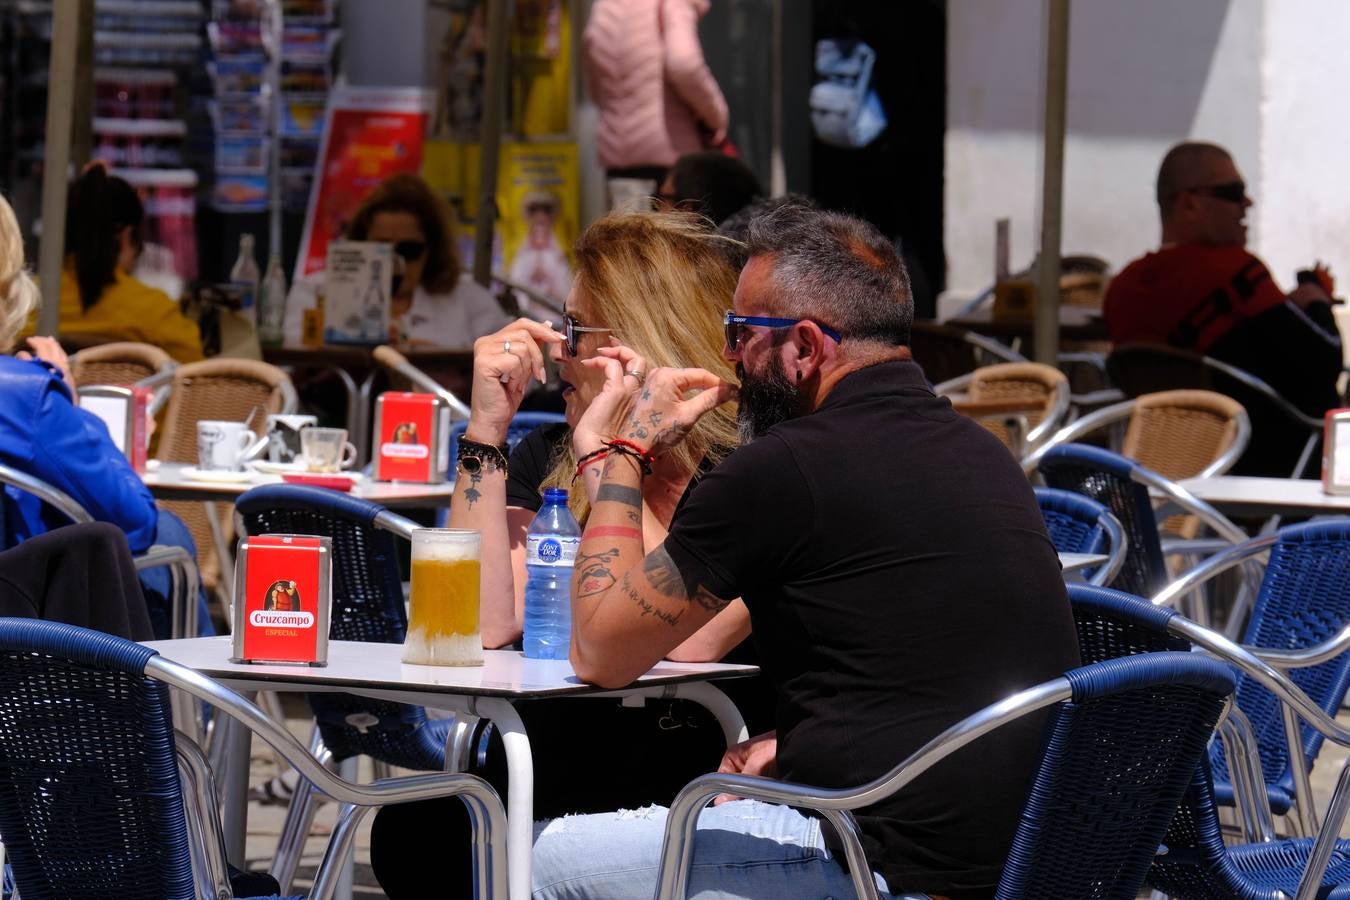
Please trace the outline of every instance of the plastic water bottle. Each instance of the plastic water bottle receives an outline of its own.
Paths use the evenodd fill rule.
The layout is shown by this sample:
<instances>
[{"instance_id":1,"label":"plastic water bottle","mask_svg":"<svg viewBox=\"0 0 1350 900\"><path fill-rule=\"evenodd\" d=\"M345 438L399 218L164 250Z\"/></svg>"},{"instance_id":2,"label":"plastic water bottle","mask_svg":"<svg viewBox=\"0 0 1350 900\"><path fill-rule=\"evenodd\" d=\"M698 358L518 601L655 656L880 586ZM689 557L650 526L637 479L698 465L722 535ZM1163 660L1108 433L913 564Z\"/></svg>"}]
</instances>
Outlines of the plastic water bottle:
<instances>
[{"instance_id":1,"label":"plastic water bottle","mask_svg":"<svg viewBox=\"0 0 1350 900\"><path fill-rule=\"evenodd\" d=\"M550 488L544 491L544 503L527 531L526 563L528 576L524 599L524 630L523 649L525 657L540 659L565 659L569 656L571 621L571 580L581 532L567 505L568 491Z\"/></svg>"}]
</instances>

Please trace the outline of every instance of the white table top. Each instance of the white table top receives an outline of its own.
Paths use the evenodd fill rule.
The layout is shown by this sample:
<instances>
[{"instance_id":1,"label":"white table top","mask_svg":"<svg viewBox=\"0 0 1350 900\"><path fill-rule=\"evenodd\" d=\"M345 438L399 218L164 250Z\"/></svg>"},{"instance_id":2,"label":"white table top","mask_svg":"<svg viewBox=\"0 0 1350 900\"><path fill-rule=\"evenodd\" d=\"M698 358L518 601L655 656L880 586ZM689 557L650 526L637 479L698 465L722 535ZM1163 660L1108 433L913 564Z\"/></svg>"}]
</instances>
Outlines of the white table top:
<instances>
[{"instance_id":1,"label":"white table top","mask_svg":"<svg viewBox=\"0 0 1350 900\"><path fill-rule=\"evenodd\" d=\"M1350 514L1350 495L1330 495L1323 492L1320 480L1290 479L1235 476L1183 479L1181 486L1199 498L1229 514L1260 516L1279 515Z\"/></svg>"},{"instance_id":2,"label":"white table top","mask_svg":"<svg viewBox=\"0 0 1350 900\"><path fill-rule=\"evenodd\" d=\"M284 483L280 475L251 472L246 481L220 481L195 479L187 477L188 464L160 463L142 474L142 480L157 499L231 502L250 488L260 485ZM383 482L362 478L355 483L350 494L391 508L412 507L444 507L449 505L453 492L453 483L423 484L404 482Z\"/></svg>"},{"instance_id":3,"label":"white table top","mask_svg":"<svg viewBox=\"0 0 1350 900\"><path fill-rule=\"evenodd\" d=\"M339 688L403 691L461 696L488 696L514 699L592 693L604 690L579 681L567 660L534 660L515 650L484 650L484 666L448 667L404 664L401 660L402 644L330 641L327 667L241 664L231 663L232 639L228 636L209 637L149 642L145 645L159 651L164 657L229 684L254 689L278 686L282 689ZM635 683L644 687L753 675L759 670L754 666L713 663L675 663L661 661Z\"/></svg>"}]
</instances>

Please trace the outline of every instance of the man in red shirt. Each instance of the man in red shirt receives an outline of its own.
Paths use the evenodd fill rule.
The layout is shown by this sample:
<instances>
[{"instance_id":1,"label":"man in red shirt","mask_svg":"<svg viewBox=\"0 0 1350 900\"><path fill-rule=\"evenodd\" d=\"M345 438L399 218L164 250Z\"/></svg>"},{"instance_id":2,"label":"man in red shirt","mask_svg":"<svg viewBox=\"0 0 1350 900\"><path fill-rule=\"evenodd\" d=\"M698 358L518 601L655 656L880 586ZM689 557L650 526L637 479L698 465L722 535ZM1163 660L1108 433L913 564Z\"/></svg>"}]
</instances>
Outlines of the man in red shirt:
<instances>
[{"instance_id":1,"label":"man in red shirt","mask_svg":"<svg viewBox=\"0 0 1350 900\"><path fill-rule=\"evenodd\" d=\"M1229 152L1214 144L1187 141L1169 149L1160 166L1156 187L1162 225L1161 248L1131 263L1112 280L1104 299L1104 316L1112 342L1164 343L1217 358L1258 376L1303 411L1314 416L1341 404L1335 386L1342 367L1341 341L1330 308L1331 278L1319 268L1317 283L1303 283L1287 296L1276 284L1263 262L1246 250L1246 211L1253 204Z\"/></svg>"}]
</instances>

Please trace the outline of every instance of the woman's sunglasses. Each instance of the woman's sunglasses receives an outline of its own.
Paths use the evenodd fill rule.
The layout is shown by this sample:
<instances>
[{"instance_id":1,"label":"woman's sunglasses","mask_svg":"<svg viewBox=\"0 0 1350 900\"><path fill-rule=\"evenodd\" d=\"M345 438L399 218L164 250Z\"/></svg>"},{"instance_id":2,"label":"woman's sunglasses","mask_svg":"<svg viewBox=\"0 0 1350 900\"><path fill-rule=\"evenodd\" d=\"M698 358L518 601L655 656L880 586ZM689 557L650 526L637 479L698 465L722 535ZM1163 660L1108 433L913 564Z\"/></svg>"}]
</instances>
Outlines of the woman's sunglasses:
<instances>
[{"instance_id":1,"label":"woman's sunglasses","mask_svg":"<svg viewBox=\"0 0 1350 900\"><path fill-rule=\"evenodd\" d=\"M569 312L562 315L563 331L565 339L565 346L569 356L574 357L578 355L578 348L581 333L608 333L612 330L608 328L584 326L573 316Z\"/></svg>"},{"instance_id":2,"label":"woman's sunglasses","mask_svg":"<svg viewBox=\"0 0 1350 900\"><path fill-rule=\"evenodd\" d=\"M1246 199L1245 183L1240 181L1220 184L1199 186L1185 189L1190 192L1236 204L1242 204Z\"/></svg>"},{"instance_id":3,"label":"woman's sunglasses","mask_svg":"<svg viewBox=\"0 0 1350 900\"><path fill-rule=\"evenodd\" d=\"M393 249L396 254L407 262L412 262L421 258L425 253L427 249L427 245L425 241L407 240L395 242Z\"/></svg>"}]
</instances>

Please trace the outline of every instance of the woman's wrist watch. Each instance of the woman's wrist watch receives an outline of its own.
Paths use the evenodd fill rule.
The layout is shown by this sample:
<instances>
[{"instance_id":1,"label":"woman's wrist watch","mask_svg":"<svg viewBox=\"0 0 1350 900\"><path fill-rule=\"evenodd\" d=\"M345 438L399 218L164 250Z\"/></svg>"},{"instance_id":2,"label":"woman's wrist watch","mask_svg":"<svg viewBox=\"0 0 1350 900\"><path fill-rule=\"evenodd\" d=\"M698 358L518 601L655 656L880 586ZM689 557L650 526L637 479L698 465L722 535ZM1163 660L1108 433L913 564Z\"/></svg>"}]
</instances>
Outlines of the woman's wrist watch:
<instances>
[{"instance_id":1,"label":"woman's wrist watch","mask_svg":"<svg viewBox=\"0 0 1350 900\"><path fill-rule=\"evenodd\" d=\"M472 476L484 472L492 472L496 471L507 472L510 449L507 443L497 444L479 442L461 436L458 441L457 464L465 473Z\"/></svg>"}]
</instances>

